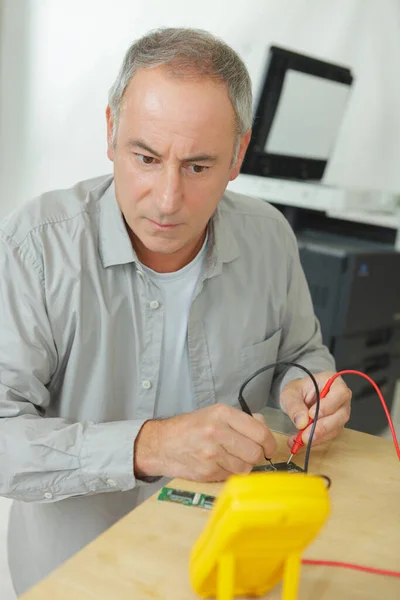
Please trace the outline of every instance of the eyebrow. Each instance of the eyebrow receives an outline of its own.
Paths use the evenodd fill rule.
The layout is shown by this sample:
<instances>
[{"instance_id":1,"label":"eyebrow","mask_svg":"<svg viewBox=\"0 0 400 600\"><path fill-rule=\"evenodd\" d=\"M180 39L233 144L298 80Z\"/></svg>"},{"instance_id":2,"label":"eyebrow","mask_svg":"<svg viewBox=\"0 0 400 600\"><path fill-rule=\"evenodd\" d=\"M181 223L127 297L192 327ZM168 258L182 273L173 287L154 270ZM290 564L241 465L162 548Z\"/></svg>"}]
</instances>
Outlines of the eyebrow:
<instances>
[{"instance_id":1,"label":"eyebrow","mask_svg":"<svg viewBox=\"0 0 400 600\"><path fill-rule=\"evenodd\" d=\"M146 143L139 139L130 139L128 142L128 146L132 148L139 148L151 154L160 159L162 158L162 155L147 145ZM217 156L208 154L193 155L195 156L186 157L182 162L208 162L213 163L217 162Z\"/></svg>"}]
</instances>

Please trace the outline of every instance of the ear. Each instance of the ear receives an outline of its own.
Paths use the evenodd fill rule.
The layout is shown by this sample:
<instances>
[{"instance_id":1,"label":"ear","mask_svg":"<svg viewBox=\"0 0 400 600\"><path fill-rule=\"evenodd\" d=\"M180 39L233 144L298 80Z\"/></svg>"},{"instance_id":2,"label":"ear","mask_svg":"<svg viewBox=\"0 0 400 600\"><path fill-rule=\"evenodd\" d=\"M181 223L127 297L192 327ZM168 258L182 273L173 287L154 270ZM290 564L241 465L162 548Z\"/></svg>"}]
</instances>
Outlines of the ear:
<instances>
[{"instance_id":1,"label":"ear","mask_svg":"<svg viewBox=\"0 0 400 600\"><path fill-rule=\"evenodd\" d=\"M240 171L247 149L250 142L252 130L248 130L242 137L240 142L237 160L231 169L229 181L233 181L239 175Z\"/></svg>"},{"instance_id":2,"label":"ear","mask_svg":"<svg viewBox=\"0 0 400 600\"><path fill-rule=\"evenodd\" d=\"M114 121L111 112L110 106L107 106L106 112L107 130L107 154L108 158L112 161L114 160L114 154L113 131L113 127Z\"/></svg>"}]
</instances>

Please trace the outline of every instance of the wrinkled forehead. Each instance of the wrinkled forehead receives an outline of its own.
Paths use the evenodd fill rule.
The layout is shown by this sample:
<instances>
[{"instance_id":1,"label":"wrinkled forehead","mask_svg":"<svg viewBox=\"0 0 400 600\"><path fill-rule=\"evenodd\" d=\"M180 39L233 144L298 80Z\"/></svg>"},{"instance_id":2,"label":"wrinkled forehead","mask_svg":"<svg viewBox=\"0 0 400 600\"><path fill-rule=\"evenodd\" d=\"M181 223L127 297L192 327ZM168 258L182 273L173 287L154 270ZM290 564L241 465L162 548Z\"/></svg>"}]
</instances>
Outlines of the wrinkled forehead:
<instances>
[{"instance_id":1,"label":"wrinkled forehead","mask_svg":"<svg viewBox=\"0 0 400 600\"><path fill-rule=\"evenodd\" d=\"M234 110L229 95L226 83L209 77L199 76L192 72L185 74L172 72L164 67L141 69L134 75L125 93L120 111L120 119L127 126L158 126L166 130L170 128L172 132L184 134L196 135L206 134L216 138L235 135L236 131L236 123Z\"/></svg>"}]
</instances>

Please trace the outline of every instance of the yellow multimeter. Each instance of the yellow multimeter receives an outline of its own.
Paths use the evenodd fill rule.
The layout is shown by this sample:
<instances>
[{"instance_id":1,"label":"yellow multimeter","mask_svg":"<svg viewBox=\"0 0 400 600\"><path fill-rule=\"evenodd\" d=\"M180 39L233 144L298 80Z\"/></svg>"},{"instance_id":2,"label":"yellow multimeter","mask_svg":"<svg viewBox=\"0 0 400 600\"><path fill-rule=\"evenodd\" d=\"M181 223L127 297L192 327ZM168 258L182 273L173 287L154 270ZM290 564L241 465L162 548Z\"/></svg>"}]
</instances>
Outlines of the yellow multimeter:
<instances>
[{"instance_id":1,"label":"yellow multimeter","mask_svg":"<svg viewBox=\"0 0 400 600\"><path fill-rule=\"evenodd\" d=\"M329 495L325 481L321 477L304 474L276 473L254 473L245 476L239 475L232 476L225 485L212 510L208 523L193 547L190 559L190 579L194 591L204 598L215 597L219 600L230 600L235 596L259 596L265 594L283 578L283 600L294 600L297 596L302 552L318 533L328 516L330 508Z\"/></svg>"}]
</instances>

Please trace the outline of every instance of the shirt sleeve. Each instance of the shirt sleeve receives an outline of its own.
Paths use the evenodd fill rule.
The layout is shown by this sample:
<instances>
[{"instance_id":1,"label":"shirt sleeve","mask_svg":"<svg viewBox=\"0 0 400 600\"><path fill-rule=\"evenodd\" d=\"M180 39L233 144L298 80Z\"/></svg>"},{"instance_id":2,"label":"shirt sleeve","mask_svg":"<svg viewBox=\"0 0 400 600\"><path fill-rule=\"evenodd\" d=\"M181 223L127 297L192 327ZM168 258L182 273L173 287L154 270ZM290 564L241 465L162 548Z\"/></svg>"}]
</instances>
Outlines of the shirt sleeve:
<instances>
[{"instance_id":1,"label":"shirt sleeve","mask_svg":"<svg viewBox=\"0 0 400 600\"><path fill-rule=\"evenodd\" d=\"M283 318L281 343L278 356L278 361L296 362L307 368L313 373L318 373L326 370L335 371L335 362L327 347L322 342L322 337L319 322L315 315L308 286L300 260L296 238L289 225L285 223L283 235L286 242L286 248L288 281L286 305ZM275 402L279 403L279 395L286 384L293 379L307 376L305 372L295 367L290 367L286 370L278 369L273 383L272 394Z\"/></svg>"},{"instance_id":2,"label":"shirt sleeve","mask_svg":"<svg viewBox=\"0 0 400 600\"><path fill-rule=\"evenodd\" d=\"M46 299L43 282L43 270L29 245L16 245L0 231L0 495L26 502L51 502L74 496L130 489L141 482L135 479L133 471L134 441L145 420L135 420L103 423L87 422L70 422L61 418L45 418L45 412L51 401L48 387L58 363L58 357L46 308Z\"/></svg>"}]
</instances>

